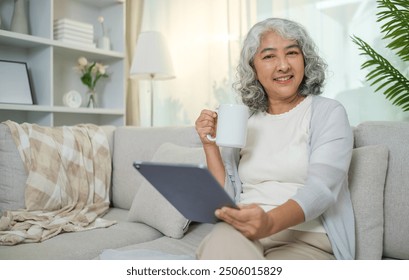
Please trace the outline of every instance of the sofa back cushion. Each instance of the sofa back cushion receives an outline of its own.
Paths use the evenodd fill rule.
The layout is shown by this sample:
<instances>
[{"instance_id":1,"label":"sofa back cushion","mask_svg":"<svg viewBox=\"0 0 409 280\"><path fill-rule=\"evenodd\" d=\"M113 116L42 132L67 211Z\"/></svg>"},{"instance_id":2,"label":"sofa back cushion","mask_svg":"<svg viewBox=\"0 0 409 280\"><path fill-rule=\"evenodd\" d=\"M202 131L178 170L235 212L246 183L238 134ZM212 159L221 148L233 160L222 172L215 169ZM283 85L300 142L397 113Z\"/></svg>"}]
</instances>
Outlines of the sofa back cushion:
<instances>
[{"instance_id":1,"label":"sofa back cushion","mask_svg":"<svg viewBox=\"0 0 409 280\"><path fill-rule=\"evenodd\" d=\"M128 221L137 222L141 222L153 227L167 236L174 238L182 238L187 230L190 223L168 200L146 180L141 185L135 196L130 210L128 214ZM176 145L172 143L163 143L158 149L153 156L152 161L166 163L197 164L206 164L205 154L202 147L195 147L195 148ZM169 188L175 188L175 185L168 185Z\"/></svg>"},{"instance_id":2,"label":"sofa back cushion","mask_svg":"<svg viewBox=\"0 0 409 280\"><path fill-rule=\"evenodd\" d=\"M365 146L353 149L352 157L349 172L349 184L355 219L356 245L356 251L355 258L359 260L378 260L382 258L383 248L384 218L384 188L387 169L388 157L388 148L384 145L378 145L374 146Z\"/></svg>"},{"instance_id":3,"label":"sofa back cushion","mask_svg":"<svg viewBox=\"0 0 409 280\"><path fill-rule=\"evenodd\" d=\"M151 128L135 127L125 126L116 129L114 136L113 177L113 185L112 202L114 207L130 210L135 195L144 180L142 176L133 168L133 161L150 161L158 148L163 144L167 142L186 147L201 147L201 142L193 126L179 127L155 127Z\"/></svg>"},{"instance_id":4,"label":"sofa back cushion","mask_svg":"<svg viewBox=\"0 0 409 280\"><path fill-rule=\"evenodd\" d=\"M28 175L25 169L24 164L20 156L8 126L4 124L0 123L0 212L7 210L15 210L25 208L25 186ZM101 127L107 135L112 156L113 153L113 132L115 128L114 126L103 126Z\"/></svg>"},{"instance_id":5,"label":"sofa back cushion","mask_svg":"<svg viewBox=\"0 0 409 280\"><path fill-rule=\"evenodd\" d=\"M0 123L0 212L7 210L16 210L25 207L24 196L26 179L28 175L25 169L24 164L20 156L11 134L9 127L7 125Z\"/></svg>"},{"instance_id":6,"label":"sofa back cushion","mask_svg":"<svg viewBox=\"0 0 409 280\"><path fill-rule=\"evenodd\" d=\"M359 125L354 129L355 146L359 147L371 145L380 145L385 144L388 148L389 152L388 167L386 178L384 198L384 237L383 258L409 259L409 225L408 221L409 213L409 148L408 142L409 136L409 122L367 122Z\"/></svg>"}]
</instances>

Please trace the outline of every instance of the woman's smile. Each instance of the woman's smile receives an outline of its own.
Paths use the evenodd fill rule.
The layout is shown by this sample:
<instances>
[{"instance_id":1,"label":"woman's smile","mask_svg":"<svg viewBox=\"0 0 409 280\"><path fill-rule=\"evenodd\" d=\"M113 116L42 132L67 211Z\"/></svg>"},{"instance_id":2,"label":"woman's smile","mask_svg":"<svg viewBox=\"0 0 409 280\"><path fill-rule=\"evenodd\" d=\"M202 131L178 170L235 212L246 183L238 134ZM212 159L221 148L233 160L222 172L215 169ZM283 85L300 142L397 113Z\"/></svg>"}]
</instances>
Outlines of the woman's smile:
<instances>
[{"instance_id":1,"label":"woman's smile","mask_svg":"<svg viewBox=\"0 0 409 280\"><path fill-rule=\"evenodd\" d=\"M282 76L274 78L274 82L275 81L281 84L287 84L292 81L292 80L294 76L292 75L288 75L286 76Z\"/></svg>"}]
</instances>

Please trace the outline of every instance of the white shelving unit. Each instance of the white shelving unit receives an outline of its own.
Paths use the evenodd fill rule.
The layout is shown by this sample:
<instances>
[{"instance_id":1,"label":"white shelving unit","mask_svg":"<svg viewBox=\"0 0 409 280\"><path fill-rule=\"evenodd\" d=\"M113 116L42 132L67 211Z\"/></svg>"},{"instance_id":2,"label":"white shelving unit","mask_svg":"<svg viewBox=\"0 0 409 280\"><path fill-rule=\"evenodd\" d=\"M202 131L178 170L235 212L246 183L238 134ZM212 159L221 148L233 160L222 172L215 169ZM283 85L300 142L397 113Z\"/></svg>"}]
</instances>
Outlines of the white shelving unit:
<instances>
[{"instance_id":1,"label":"white shelving unit","mask_svg":"<svg viewBox=\"0 0 409 280\"><path fill-rule=\"evenodd\" d=\"M28 67L34 101L34 105L6 104L0 102L0 121L11 120L18 122L27 122L50 126L72 125L80 123L94 123L100 125L125 125L125 119L125 25L125 6L124 1L116 0L34 0L28 1L28 14L30 29L30 35L17 33L5 30L10 24L14 0L1 0L0 5L0 15L2 19L2 26L0 30L0 60L7 60L25 62ZM73 70L80 56L86 57L90 61L100 62L108 66L109 78L100 80L96 86L98 105L97 109L64 107L62 100L65 93L71 90L75 90L81 93L84 99L87 88L80 82L80 74ZM55 19L65 18L88 23L94 25L94 41L102 34L101 27L98 21L98 16L104 16L104 23L111 41L111 50L106 50L80 45L64 43L53 39L53 23ZM0 94L7 94L7 92L2 92L0 84Z\"/></svg>"}]
</instances>

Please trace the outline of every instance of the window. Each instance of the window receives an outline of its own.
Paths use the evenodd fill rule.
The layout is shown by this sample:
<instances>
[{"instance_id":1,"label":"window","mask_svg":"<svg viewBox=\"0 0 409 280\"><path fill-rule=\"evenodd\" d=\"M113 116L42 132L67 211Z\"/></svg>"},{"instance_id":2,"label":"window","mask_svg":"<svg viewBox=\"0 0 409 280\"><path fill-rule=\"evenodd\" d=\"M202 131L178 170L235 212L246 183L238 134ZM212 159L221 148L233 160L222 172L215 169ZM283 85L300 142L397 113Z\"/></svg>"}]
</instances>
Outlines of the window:
<instances>
[{"instance_id":1,"label":"window","mask_svg":"<svg viewBox=\"0 0 409 280\"><path fill-rule=\"evenodd\" d=\"M203 108L215 108L219 103L235 102L237 98L231 86L235 78L235 69L242 41L249 28L255 23L268 17L283 17L297 21L305 26L316 43L322 56L329 64L327 81L323 95L341 101L346 108L352 125L368 120L399 120L408 116L385 100L381 93L374 93L365 81L365 72L359 68L365 58L359 55L359 50L349 37L357 34L378 50L385 49L381 37L379 26L376 22L376 0L283 0L279 1L263 0L145 0L142 30L154 30L162 32L167 39L176 72L176 79L155 82L155 125L192 125ZM149 82L141 82L141 104L149 104ZM144 111L150 107L142 109L142 123L149 123L149 112ZM391 56L390 52L385 54L386 57Z\"/></svg>"}]
</instances>

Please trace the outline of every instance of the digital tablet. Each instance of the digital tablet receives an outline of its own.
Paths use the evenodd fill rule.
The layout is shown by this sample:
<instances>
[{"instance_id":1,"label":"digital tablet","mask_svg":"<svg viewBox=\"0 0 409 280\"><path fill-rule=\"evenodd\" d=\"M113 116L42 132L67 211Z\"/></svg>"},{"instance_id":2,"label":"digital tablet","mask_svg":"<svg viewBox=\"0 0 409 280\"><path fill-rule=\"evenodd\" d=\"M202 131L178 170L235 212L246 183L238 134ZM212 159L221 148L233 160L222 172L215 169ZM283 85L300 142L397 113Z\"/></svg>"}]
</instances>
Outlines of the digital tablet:
<instances>
[{"instance_id":1,"label":"digital tablet","mask_svg":"<svg viewBox=\"0 0 409 280\"><path fill-rule=\"evenodd\" d=\"M192 221L204 223L215 223L219 219L214 215L215 210L225 206L237 208L235 203L220 185L209 171L205 165L178 164L140 161L136 161L132 164L140 173L148 181L186 218Z\"/></svg>"}]
</instances>

